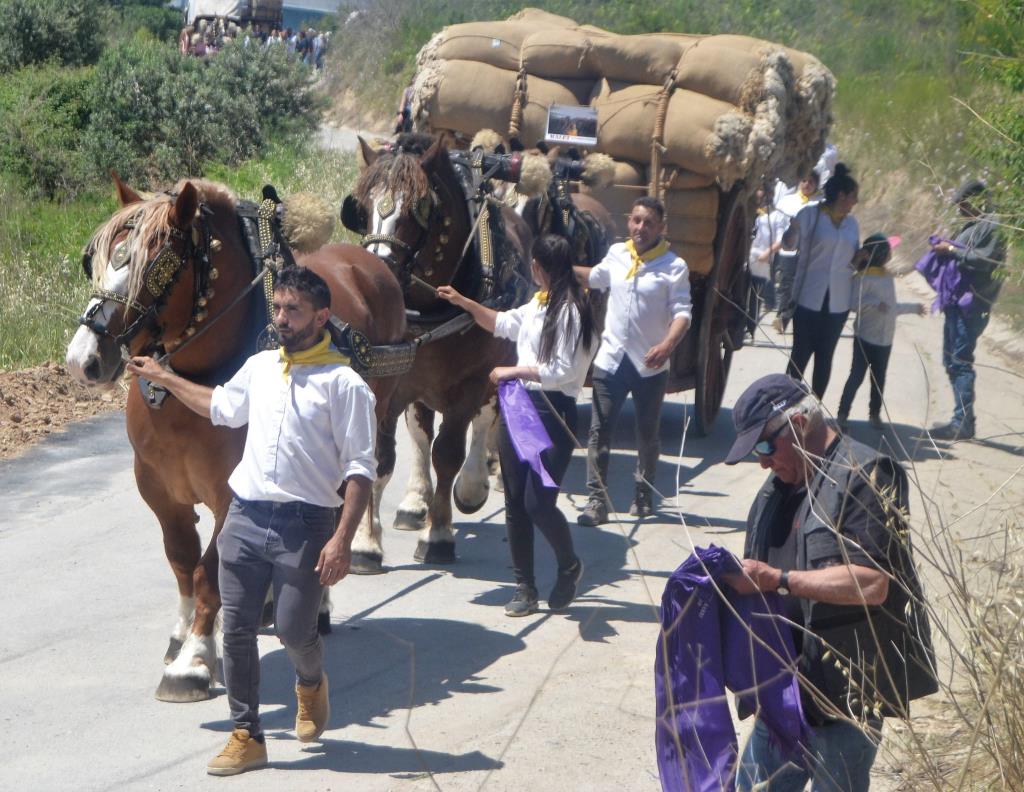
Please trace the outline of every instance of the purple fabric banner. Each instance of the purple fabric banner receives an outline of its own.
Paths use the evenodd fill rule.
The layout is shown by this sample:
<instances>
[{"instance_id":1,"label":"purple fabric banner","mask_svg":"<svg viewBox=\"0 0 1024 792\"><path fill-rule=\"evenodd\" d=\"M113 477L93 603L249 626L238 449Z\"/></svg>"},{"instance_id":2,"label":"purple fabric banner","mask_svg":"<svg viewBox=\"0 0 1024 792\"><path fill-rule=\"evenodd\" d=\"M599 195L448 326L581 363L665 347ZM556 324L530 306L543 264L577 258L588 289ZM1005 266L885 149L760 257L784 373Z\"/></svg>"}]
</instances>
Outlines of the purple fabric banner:
<instances>
[{"instance_id":1,"label":"purple fabric banner","mask_svg":"<svg viewBox=\"0 0 1024 792\"><path fill-rule=\"evenodd\" d=\"M723 548L712 546L697 549L670 577L662 599L662 627L655 665L655 687L657 707L656 746L661 784L665 792L728 792L734 789L738 747L725 690L737 693L742 710L757 712L785 754L799 765L807 726L803 716L795 671L795 653L790 626L776 617L783 612L778 594L739 595L722 582L720 594L711 582L723 574L740 572L738 559Z\"/></svg>"},{"instance_id":2,"label":"purple fabric banner","mask_svg":"<svg viewBox=\"0 0 1024 792\"><path fill-rule=\"evenodd\" d=\"M966 308L973 302L973 294L966 279L960 271L955 257L929 249L915 264L915 268L927 281L936 293L936 298L931 306L932 313L954 306ZM931 236L928 243L933 246L941 242L951 244L959 248L964 246L956 242L936 236Z\"/></svg>"},{"instance_id":3,"label":"purple fabric banner","mask_svg":"<svg viewBox=\"0 0 1024 792\"><path fill-rule=\"evenodd\" d=\"M529 465L540 478L544 486L557 489L558 485L550 476L543 464L541 454L554 446L526 389L519 380L506 380L498 384L498 393L500 409L508 430L512 444L519 459Z\"/></svg>"}]
</instances>

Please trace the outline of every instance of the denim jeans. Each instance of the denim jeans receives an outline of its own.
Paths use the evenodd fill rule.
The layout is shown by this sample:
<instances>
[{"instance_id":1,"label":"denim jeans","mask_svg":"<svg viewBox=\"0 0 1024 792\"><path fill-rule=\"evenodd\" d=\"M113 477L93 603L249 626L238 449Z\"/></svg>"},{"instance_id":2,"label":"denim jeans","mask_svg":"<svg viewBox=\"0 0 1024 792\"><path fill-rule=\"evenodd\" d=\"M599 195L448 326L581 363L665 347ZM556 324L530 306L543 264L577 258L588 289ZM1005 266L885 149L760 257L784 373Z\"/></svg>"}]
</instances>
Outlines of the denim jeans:
<instances>
[{"instance_id":1,"label":"denim jeans","mask_svg":"<svg viewBox=\"0 0 1024 792\"><path fill-rule=\"evenodd\" d=\"M955 401L952 421L953 425L974 428L975 372L973 364L977 341L987 325L990 314L952 306L944 309L943 364L952 386Z\"/></svg>"},{"instance_id":2,"label":"denim jeans","mask_svg":"<svg viewBox=\"0 0 1024 792\"><path fill-rule=\"evenodd\" d=\"M640 482L654 483L660 449L660 413L667 385L668 370L649 377L642 377L628 357L624 355L614 374L595 367L592 376L593 396L592 415L588 446L588 478L587 485L590 499L605 502L611 438L627 395L633 395L636 422L637 464L636 480L641 487Z\"/></svg>"},{"instance_id":3,"label":"denim jeans","mask_svg":"<svg viewBox=\"0 0 1024 792\"><path fill-rule=\"evenodd\" d=\"M808 747L810 769L806 770L782 759L777 745L773 745L767 728L759 719L742 754L736 780L736 789L740 792L751 792L756 788L761 792L802 792L810 779L812 792L867 792L870 785L870 771L877 754L878 744L858 726L843 720L823 726L811 727ZM869 727L880 732L882 722L875 722Z\"/></svg>"},{"instance_id":4,"label":"denim jeans","mask_svg":"<svg viewBox=\"0 0 1024 792\"><path fill-rule=\"evenodd\" d=\"M275 628L295 668L298 681L304 685L318 685L322 674L322 644L317 629L317 619L322 590L318 574L313 571L321 551L336 529L338 513L336 509L299 502L244 501L234 497L217 542L219 557L219 587L222 601L224 672L229 708L236 728L246 729L254 736L261 734L259 715L260 662L257 644L257 636L267 592L273 586Z\"/></svg>"}]
</instances>

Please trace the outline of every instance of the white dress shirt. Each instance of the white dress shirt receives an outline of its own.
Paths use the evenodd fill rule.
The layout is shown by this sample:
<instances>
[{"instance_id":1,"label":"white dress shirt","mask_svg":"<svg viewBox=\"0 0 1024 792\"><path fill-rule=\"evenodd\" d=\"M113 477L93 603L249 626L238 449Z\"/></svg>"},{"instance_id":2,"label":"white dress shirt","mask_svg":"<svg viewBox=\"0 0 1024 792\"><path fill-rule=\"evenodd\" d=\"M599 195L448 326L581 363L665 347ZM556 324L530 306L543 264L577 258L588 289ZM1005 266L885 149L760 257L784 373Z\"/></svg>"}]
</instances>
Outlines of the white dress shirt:
<instances>
[{"instance_id":1,"label":"white dress shirt","mask_svg":"<svg viewBox=\"0 0 1024 792\"><path fill-rule=\"evenodd\" d=\"M374 451L376 424L374 411L375 397L364 381L349 367L337 364L313 365L293 365L287 379L282 374L283 366L276 349L252 355L229 382L214 389L210 409L212 423L236 428L249 424L243 456L228 481L232 491L241 499L283 502L300 501L327 507L338 507L343 501L337 491L345 479L357 474L374 481L376 470Z\"/></svg>"},{"instance_id":2,"label":"white dress shirt","mask_svg":"<svg viewBox=\"0 0 1024 792\"><path fill-rule=\"evenodd\" d=\"M538 368L541 382L523 380L526 389L545 390L557 390L575 399L582 388L597 344L595 338L589 349L581 342L577 343L580 325L580 317L575 305L568 304L561 312L556 339L549 362L540 363L538 359L543 325L547 312L547 307L542 305L534 298L524 305L508 311L499 312L496 317L494 336L515 341L517 346L518 365Z\"/></svg>"},{"instance_id":3,"label":"white dress shirt","mask_svg":"<svg viewBox=\"0 0 1024 792\"><path fill-rule=\"evenodd\" d=\"M648 368L643 362L647 352L664 338L672 321L680 317L691 318L690 286L687 266L683 260L670 251L659 257L643 264L636 275L627 279L627 274L632 266L632 258L624 243L613 244L604 259L590 270L589 285L593 289L610 291L601 344L594 362L594 366L610 373L616 372L624 354L628 356L639 374L645 377L654 376L669 368L668 360L657 369Z\"/></svg>"},{"instance_id":4,"label":"white dress shirt","mask_svg":"<svg viewBox=\"0 0 1024 792\"><path fill-rule=\"evenodd\" d=\"M905 314L917 314L921 308L919 303L897 303L895 283L893 276L888 274L872 274L862 273L854 277L854 295L851 308L857 314L854 323L854 332L857 337L871 344L882 346L891 346L894 338L897 316Z\"/></svg>"},{"instance_id":5,"label":"white dress shirt","mask_svg":"<svg viewBox=\"0 0 1024 792\"><path fill-rule=\"evenodd\" d=\"M819 311L828 292L827 310L831 313L846 313L851 307L853 279L852 259L859 246L859 224L852 215L847 215L837 228L821 205L809 205L798 213L795 219L799 224L799 235L796 273L794 277L794 299L800 306L815 311Z\"/></svg>"},{"instance_id":6,"label":"white dress shirt","mask_svg":"<svg viewBox=\"0 0 1024 792\"><path fill-rule=\"evenodd\" d=\"M771 273L771 259L773 254L769 254L763 261L760 257L774 245L781 242L783 235L788 227L790 218L777 208L767 213L757 215L748 261L748 267L752 276L768 279Z\"/></svg>"}]
</instances>

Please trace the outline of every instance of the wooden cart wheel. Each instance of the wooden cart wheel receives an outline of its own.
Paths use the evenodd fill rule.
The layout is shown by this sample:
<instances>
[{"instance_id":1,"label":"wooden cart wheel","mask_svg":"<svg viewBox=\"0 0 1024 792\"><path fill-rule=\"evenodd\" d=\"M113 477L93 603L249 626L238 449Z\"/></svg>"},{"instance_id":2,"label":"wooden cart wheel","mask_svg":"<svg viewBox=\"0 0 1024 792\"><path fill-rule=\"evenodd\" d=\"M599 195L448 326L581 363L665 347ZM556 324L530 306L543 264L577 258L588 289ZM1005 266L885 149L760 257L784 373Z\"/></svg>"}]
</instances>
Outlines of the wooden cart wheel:
<instances>
[{"instance_id":1,"label":"wooden cart wheel","mask_svg":"<svg viewBox=\"0 0 1024 792\"><path fill-rule=\"evenodd\" d=\"M749 251L750 235L746 198L741 187L737 186L723 198L715 247L715 264L708 277L701 314L698 343L698 359L695 388L695 429L701 437L709 432L721 406L733 352L742 344L746 296L749 280L744 265Z\"/></svg>"}]
</instances>

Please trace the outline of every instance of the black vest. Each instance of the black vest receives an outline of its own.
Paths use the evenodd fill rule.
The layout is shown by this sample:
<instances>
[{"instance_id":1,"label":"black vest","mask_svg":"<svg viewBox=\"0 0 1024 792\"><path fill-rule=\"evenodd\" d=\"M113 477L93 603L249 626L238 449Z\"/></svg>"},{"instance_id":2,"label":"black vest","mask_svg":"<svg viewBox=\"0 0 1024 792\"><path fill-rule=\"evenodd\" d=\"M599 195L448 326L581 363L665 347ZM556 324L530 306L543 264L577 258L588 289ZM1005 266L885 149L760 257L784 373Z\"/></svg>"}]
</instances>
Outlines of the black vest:
<instances>
[{"instance_id":1,"label":"black vest","mask_svg":"<svg viewBox=\"0 0 1024 792\"><path fill-rule=\"evenodd\" d=\"M935 662L928 619L913 557L908 524L907 475L895 460L842 435L830 450L819 471L802 495L771 476L758 494L749 514L744 556L766 561L769 547L787 534L795 512L797 570L816 569L815 556L825 546L832 545L834 555L841 555L844 512L851 510L850 487L877 467L889 471L895 486L883 496L886 520L883 570L891 574L886 602L878 606L846 606L801 600L805 629L800 660L801 686L809 720L817 723L842 715L865 720L885 716L909 717L909 701L936 691Z\"/></svg>"}]
</instances>

